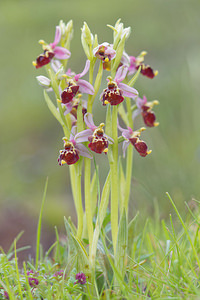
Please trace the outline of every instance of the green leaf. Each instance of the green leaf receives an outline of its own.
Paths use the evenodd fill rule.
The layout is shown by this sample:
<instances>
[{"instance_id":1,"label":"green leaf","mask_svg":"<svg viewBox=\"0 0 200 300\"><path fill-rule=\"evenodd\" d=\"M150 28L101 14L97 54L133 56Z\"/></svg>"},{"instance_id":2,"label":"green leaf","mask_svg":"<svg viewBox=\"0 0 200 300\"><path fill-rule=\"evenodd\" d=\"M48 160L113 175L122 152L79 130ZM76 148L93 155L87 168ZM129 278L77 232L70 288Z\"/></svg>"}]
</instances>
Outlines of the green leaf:
<instances>
[{"instance_id":1,"label":"green leaf","mask_svg":"<svg viewBox=\"0 0 200 300\"><path fill-rule=\"evenodd\" d=\"M140 73L141 67L142 66L140 66L137 71L136 73L130 81L129 80L128 86L133 87L133 86L135 83Z\"/></svg>"},{"instance_id":2,"label":"green leaf","mask_svg":"<svg viewBox=\"0 0 200 300\"><path fill-rule=\"evenodd\" d=\"M51 112L61 125L62 126L64 126L64 124L58 111L55 105L54 105L52 101L45 90L44 91L44 97L48 107Z\"/></svg>"},{"instance_id":3,"label":"green leaf","mask_svg":"<svg viewBox=\"0 0 200 300\"><path fill-rule=\"evenodd\" d=\"M123 169L122 162L121 164L121 159L119 159L119 184L120 182L119 187L120 198L119 196L120 201L120 211L122 211L124 206L125 192L126 185L126 181Z\"/></svg>"},{"instance_id":4,"label":"green leaf","mask_svg":"<svg viewBox=\"0 0 200 300\"><path fill-rule=\"evenodd\" d=\"M44 204L46 197L47 188L48 184L48 177L47 177L45 185L43 197L41 205L40 213L38 221L37 231L37 235L36 250L36 255L35 266L36 270L38 268L39 258L40 242L41 233L42 217L43 212Z\"/></svg>"},{"instance_id":5,"label":"green leaf","mask_svg":"<svg viewBox=\"0 0 200 300\"><path fill-rule=\"evenodd\" d=\"M121 216L119 226L117 240L116 250L116 254L115 259L117 268L122 271L121 272L122 278L124 278L125 272L125 264L127 256L128 237L128 229L127 218L125 209L123 209L123 212Z\"/></svg>"},{"instance_id":6,"label":"green leaf","mask_svg":"<svg viewBox=\"0 0 200 300\"><path fill-rule=\"evenodd\" d=\"M116 50L116 56L114 60L114 63L112 67L112 73L115 72L115 71L118 67L120 63L121 59L124 49L124 47L126 39L126 35L124 35L120 41L118 46Z\"/></svg>"}]
</instances>

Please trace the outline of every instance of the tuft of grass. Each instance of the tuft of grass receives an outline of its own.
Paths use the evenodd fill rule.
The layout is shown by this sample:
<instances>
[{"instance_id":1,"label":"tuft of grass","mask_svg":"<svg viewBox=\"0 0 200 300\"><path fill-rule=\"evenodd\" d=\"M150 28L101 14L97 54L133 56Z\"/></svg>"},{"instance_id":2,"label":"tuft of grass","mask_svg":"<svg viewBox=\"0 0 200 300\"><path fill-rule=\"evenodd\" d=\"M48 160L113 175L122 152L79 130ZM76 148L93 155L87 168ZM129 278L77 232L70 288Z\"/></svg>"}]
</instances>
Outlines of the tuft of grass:
<instances>
[{"instance_id":1,"label":"tuft of grass","mask_svg":"<svg viewBox=\"0 0 200 300\"><path fill-rule=\"evenodd\" d=\"M199 220L199 203L196 204L195 210L188 206L188 214L185 221L181 216L172 198L167 194L170 202L176 214L175 218L170 215L168 222L157 217L153 219L149 218L144 225L138 213L128 225L126 215L122 213L117 248L117 261L114 260L112 243L110 241L109 211L107 217L107 222L103 224L99 237L95 265L95 273L93 278L90 271L90 264L88 260L88 248L86 242L77 239L74 234L74 229L71 220L65 219L67 240L60 240L56 229L56 241L43 256L39 256L41 223L44 202L47 185L46 181L44 196L42 202L38 224L37 239L37 265L30 261L24 262L21 270L18 265L16 243L21 233L15 240L7 254L0 252L0 299L31 299L61 299L162 299L197 299L200 295L199 276L200 272L199 263L200 247ZM76 280L76 273L84 273L86 277L86 283L82 284ZM156 215L159 216L158 206L156 206ZM14 252L14 257L10 254Z\"/></svg>"}]
</instances>

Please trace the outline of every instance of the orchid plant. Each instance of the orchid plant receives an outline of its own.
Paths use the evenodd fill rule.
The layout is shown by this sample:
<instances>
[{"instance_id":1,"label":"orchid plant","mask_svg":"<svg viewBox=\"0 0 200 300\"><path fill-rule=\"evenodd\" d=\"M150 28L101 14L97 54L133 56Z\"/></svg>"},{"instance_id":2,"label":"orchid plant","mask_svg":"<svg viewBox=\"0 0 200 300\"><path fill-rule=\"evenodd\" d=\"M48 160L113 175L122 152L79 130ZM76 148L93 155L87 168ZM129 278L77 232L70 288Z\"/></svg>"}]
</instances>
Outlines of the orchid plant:
<instances>
[{"instance_id":1,"label":"orchid plant","mask_svg":"<svg viewBox=\"0 0 200 300\"><path fill-rule=\"evenodd\" d=\"M126 237L129 200L131 184L133 153L133 149L142 159L151 153L146 143L140 137L146 128L158 126L153 108L159 101L147 102L146 96L139 98L139 92L133 87L140 74L151 79L155 77L158 72L153 70L150 66L144 63L145 50L137 56L129 56L125 50L125 43L130 35L131 28L126 29L119 19L114 26L108 25L113 31L113 42L98 43L97 35L93 35L85 21L82 30L81 39L86 58L84 70L77 74L67 68L68 60L70 63L70 44L73 34L73 25L72 21L65 24L62 20L56 28L54 43L48 43L39 40L44 52L38 56L33 64L38 69L45 66L48 76L37 76L38 83L43 87L45 100L51 112L61 125L63 130L64 149L60 150L58 158L58 164L65 167L69 170L73 197L77 215L77 227L66 220L68 230L73 238L73 244L83 250L83 256L87 257L91 278L94 274L97 249L101 234L102 225L109 207L110 211L111 232L114 258L117 266L124 268L125 258L122 262L120 252L127 248L127 241ZM98 155L107 155L108 162L110 167L106 180L101 191L99 191L98 178L98 169L94 158ZM101 101L105 109L105 117L99 125L95 125L95 112L93 105L95 101ZM134 129L134 122L138 115L142 117L145 127ZM123 168L119 154L119 150L122 146L123 157L126 161L126 169ZM105 74L107 78L107 86L100 92L101 84ZM81 79L89 73L89 80ZM80 270L86 272L86 264ZM82 176L84 180L84 194L82 184ZM123 249L119 248L124 240ZM86 239L89 243L87 248L85 243ZM95 74L96 66L98 64L98 70Z\"/></svg>"}]
</instances>

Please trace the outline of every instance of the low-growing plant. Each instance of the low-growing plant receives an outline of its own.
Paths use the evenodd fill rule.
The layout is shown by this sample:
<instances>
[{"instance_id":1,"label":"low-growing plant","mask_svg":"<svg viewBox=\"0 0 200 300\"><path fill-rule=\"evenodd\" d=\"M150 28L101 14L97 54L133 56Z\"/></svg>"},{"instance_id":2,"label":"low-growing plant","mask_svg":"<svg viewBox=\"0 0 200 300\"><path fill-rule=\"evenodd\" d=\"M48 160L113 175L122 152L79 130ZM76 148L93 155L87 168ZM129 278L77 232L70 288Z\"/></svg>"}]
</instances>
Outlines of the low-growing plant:
<instances>
[{"instance_id":1,"label":"low-growing plant","mask_svg":"<svg viewBox=\"0 0 200 300\"><path fill-rule=\"evenodd\" d=\"M57 240L43 257L40 246L41 221L47 186L46 182L38 225L35 261L24 262L23 271L19 271L17 259L16 240L8 255L2 253L0 257L1 273L1 283L0 299L116 299L171 298L176 299L198 294L198 276L200 264L199 255L199 227L198 218L191 212L193 221L185 225L173 201L169 198L182 225L182 233L177 236L171 218L171 230L162 222L162 233L158 236L151 220L147 220L142 229L137 229L137 215L129 223L128 214L134 150L139 159L143 159L151 153L145 141L141 139L143 131L158 125L153 108L159 101L147 101L147 96L140 97L138 91L133 87L140 74L152 79L159 73L144 63L145 50L137 56L129 56L125 50L125 43L131 32L130 26L126 29L119 19L114 26L107 25L113 32L113 42L99 43L97 35L93 35L85 21L82 28L81 41L86 57L85 68L77 74L67 67L71 57L70 45L73 34L73 24L70 20L66 25L62 20L57 27L54 40L51 44L40 39L43 51L33 63L36 69L45 68L48 76L37 76L37 80L44 90L44 98L48 107L63 129L63 145L58 157L58 164L65 167L70 174L71 186L78 224L74 225L70 218L64 220L67 236L67 241L60 241L57 229L56 234ZM99 166L96 162L96 156L107 155L109 170L104 183L99 182ZM99 125L95 119L98 113L94 109L94 103L100 99L105 111L104 118ZM140 116L145 127L137 128L134 120ZM81 79L89 72L89 80ZM14 254L16 258L9 260L9 256ZM54 256L50 259L50 254L54 249ZM123 159L119 154L122 147ZM103 75L107 76L107 84ZM160 226L159 220L155 226Z\"/></svg>"}]
</instances>

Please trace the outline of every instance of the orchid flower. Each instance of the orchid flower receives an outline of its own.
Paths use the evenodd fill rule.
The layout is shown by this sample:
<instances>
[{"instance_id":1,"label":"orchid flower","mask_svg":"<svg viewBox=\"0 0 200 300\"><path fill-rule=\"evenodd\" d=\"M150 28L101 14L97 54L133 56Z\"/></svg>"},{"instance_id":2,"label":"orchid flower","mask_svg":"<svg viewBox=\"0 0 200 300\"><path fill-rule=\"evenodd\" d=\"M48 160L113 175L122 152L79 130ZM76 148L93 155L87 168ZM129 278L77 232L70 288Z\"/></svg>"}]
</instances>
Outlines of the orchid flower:
<instances>
[{"instance_id":1,"label":"orchid flower","mask_svg":"<svg viewBox=\"0 0 200 300\"><path fill-rule=\"evenodd\" d=\"M73 126L71 132L71 134L69 140L65 137L63 138L64 144L64 149L62 150L60 150L60 154L58 158L59 165L61 165L61 166L66 163L69 165L74 164L79 160L80 156L88 157L88 158L92 159L92 156L86 147L82 144L83 140L81 138L81 132L80 132L77 134L75 134L76 130L76 126Z\"/></svg>"},{"instance_id":2,"label":"orchid flower","mask_svg":"<svg viewBox=\"0 0 200 300\"><path fill-rule=\"evenodd\" d=\"M122 132L122 136L123 136L125 140L124 139L122 147L123 153L123 157L125 157L125 153L127 148L129 145L130 144L132 144L137 151L140 155L140 156L144 157L151 153L152 151L153 150L148 150L147 144L142 140L139 139L140 136L142 131L146 130L145 129L144 127L140 128L138 131L134 131L129 127L126 128L128 129L123 129L118 123L118 127L121 132Z\"/></svg>"},{"instance_id":3,"label":"orchid flower","mask_svg":"<svg viewBox=\"0 0 200 300\"><path fill-rule=\"evenodd\" d=\"M100 154L103 152L106 154L108 151L108 147L109 143L114 143L113 139L105 134L103 129L104 125L104 123L101 123L98 127L94 124L92 115L91 113L87 113L84 115L84 119L85 123L89 128L77 134L78 138L81 138L81 141L84 142L89 141L88 147L93 151Z\"/></svg>"},{"instance_id":4,"label":"orchid flower","mask_svg":"<svg viewBox=\"0 0 200 300\"><path fill-rule=\"evenodd\" d=\"M94 56L95 56L104 62L108 62L112 60L116 56L116 52L113 48L113 46L106 42L103 43L99 45L95 48L94 47L93 52Z\"/></svg>"},{"instance_id":5,"label":"orchid flower","mask_svg":"<svg viewBox=\"0 0 200 300\"><path fill-rule=\"evenodd\" d=\"M61 95L62 103L66 104L67 103L71 102L78 92L93 95L94 93L94 89L92 85L88 82L85 80L79 79L82 77L88 72L90 66L90 62L91 61L87 60L83 71L81 73L74 75L75 74L70 71L72 70L68 70L66 74L63 75L63 77L66 77L66 81L67 87L62 91Z\"/></svg>"},{"instance_id":6,"label":"orchid flower","mask_svg":"<svg viewBox=\"0 0 200 300\"><path fill-rule=\"evenodd\" d=\"M61 28L58 26L56 26L56 30L55 35L54 42L49 44L46 43L42 40L39 41L40 44L42 44L44 52L44 53L39 55L36 60L33 64L36 68L36 69L41 67L49 63L53 58L54 57L58 59L67 59L69 58L71 54L70 51L63 47L56 45L60 42L61 36Z\"/></svg>"},{"instance_id":7,"label":"orchid flower","mask_svg":"<svg viewBox=\"0 0 200 300\"><path fill-rule=\"evenodd\" d=\"M109 104L113 105L117 105L122 102L124 101L124 97L135 98L138 94L137 90L121 82L125 79L128 70L128 66L122 66L120 67L119 67L116 73L114 80L110 77L107 78L108 82L107 88L105 89L104 90L100 97L101 102L102 100L103 105Z\"/></svg>"},{"instance_id":8,"label":"orchid flower","mask_svg":"<svg viewBox=\"0 0 200 300\"><path fill-rule=\"evenodd\" d=\"M144 57L147 53L146 51L142 51L139 56L136 57L132 56L128 57L130 58L130 63L128 75L132 75L141 67L140 73L145 76L152 79L153 78L158 74L158 71L154 71L150 66L143 63L144 59Z\"/></svg>"},{"instance_id":9,"label":"orchid flower","mask_svg":"<svg viewBox=\"0 0 200 300\"><path fill-rule=\"evenodd\" d=\"M152 110L152 109L154 105L158 105L160 103L156 100L155 100L151 102L147 102L147 100L146 96L143 96L143 99L142 99L138 97L136 100L137 109L133 112L133 118L134 120L136 116L140 114L142 115L145 125L149 127L155 127L159 125L159 124L160 123L156 122L156 118L155 114Z\"/></svg>"}]
</instances>

